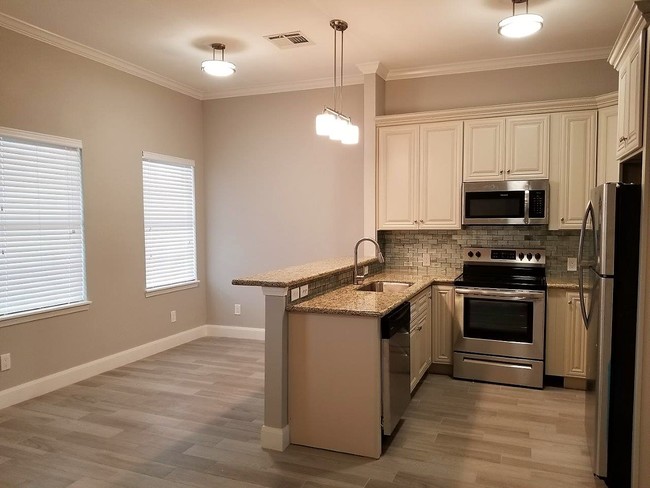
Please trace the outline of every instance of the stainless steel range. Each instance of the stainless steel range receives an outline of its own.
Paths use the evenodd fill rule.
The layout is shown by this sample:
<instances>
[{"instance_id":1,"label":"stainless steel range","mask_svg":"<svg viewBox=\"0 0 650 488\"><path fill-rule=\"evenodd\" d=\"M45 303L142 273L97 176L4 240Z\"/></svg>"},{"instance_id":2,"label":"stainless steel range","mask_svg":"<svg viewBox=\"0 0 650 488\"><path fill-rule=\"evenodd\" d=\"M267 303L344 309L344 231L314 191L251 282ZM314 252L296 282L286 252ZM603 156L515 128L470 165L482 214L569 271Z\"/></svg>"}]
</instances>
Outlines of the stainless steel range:
<instances>
[{"instance_id":1,"label":"stainless steel range","mask_svg":"<svg viewBox=\"0 0 650 488\"><path fill-rule=\"evenodd\" d=\"M454 377L458 378L542 388L544 371L545 306L546 300L545 251L540 249L511 249L467 248L464 252L463 274L455 280L455 302L457 337L454 347Z\"/></svg>"}]
</instances>

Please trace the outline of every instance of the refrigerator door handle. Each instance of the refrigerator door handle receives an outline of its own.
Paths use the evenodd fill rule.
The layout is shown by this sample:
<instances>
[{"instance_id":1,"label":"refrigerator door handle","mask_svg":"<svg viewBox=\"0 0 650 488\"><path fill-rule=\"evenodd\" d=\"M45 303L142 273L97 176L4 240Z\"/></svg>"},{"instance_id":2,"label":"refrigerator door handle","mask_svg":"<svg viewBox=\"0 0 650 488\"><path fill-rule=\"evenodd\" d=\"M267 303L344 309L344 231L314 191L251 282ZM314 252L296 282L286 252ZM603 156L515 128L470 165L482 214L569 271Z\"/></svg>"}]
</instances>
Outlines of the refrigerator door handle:
<instances>
[{"instance_id":1,"label":"refrigerator door handle","mask_svg":"<svg viewBox=\"0 0 650 488\"><path fill-rule=\"evenodd\" d=\"M584 285L583 270L589 267L582 264L583 258L583 249L585 238L587 221L589 214L594 210L591 201L590 201L587 206L582 222L581 227L579 242L578 255L577 259L579 264L578 269L578 276L579 290L581 314L586 328L588 329L589 326L588 321L588 317L585 304Z\"/></svg>"}]
</instances>

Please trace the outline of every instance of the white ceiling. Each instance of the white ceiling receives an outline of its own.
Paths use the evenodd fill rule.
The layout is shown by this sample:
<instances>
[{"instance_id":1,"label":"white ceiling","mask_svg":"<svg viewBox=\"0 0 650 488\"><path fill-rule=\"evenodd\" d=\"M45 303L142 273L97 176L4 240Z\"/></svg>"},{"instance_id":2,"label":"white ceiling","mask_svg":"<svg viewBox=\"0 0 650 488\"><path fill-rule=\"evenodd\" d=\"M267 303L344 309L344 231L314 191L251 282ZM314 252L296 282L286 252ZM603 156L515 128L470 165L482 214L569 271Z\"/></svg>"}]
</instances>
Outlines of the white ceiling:
<instances>
[{"instance_id":1,"label":"white ceiling","mask_svg":"<svg viewBox=\"0 0 650 488\"><path fill-rule=\"evenodd\" d=\"M347 82L359 81L359 64L378 61L387 69L389 79L586 59L601 59L607 56L632 4L632 0L529 0L529 11L544 16L544 29L528 39L513 40L500 37L496 31L497 23L512 12L512 0L11 0L0 0L0 25L116 67L198 98L213 98L326 86L331 86L333 34L328 22L335 17L346 20L350 27L345 33L345 71ZM237 65L237 73L229 78L214 78L200 71L201 61L212 57L210 43L226 43L225 58ZM262 36L295 30L301 30L315 45L279 50Z\"/></svg>"}]
</instances>

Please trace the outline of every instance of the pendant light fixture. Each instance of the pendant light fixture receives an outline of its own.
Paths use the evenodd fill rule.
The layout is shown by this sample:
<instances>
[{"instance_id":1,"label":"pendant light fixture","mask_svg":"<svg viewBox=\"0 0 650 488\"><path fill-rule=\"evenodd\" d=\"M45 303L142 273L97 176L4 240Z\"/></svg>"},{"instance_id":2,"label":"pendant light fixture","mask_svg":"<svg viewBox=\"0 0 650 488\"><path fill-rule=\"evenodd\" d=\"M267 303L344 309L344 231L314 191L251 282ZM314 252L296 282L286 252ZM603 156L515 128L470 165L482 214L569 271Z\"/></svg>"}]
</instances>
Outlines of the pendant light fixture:
<instances>
[{"instance_id":1,"label":"pendant light fixture","mask_svg":"<svg viewBox=\"0 0 650 488\"><path fill-rule=\"evenodd\" d=\"M334 108L324 107L323 112L316 117L316 135L327 136L332 140L340 141L344 144L357 144L359 140L359 127L351 123L350 117L343 115L342 110L343 72L343 33L348 27L347 22L337 19L332 19L330 25L334 31L334 85L333 89L334 99ZM340 32L341 41L340 58L340 83L337 88L337 33Z\"/></svg>"},{"instance_id":2,"label":"pendant light fixture","mask_svg":"<svg viewBox=\"0 0 650 488\"><path fill-rule=\"evenodd\" d=\"M543 19L540 15L528 13L528 0L512 0L512 16L503 19L498 25L498 32L503 36L511 38L522 38L533 34L539 31L543 25ZM526 5L526 9L525 13L515 15L515 4L519 4L524 2Z\"/></svg>"},{"instance_id":3,"label":"pendant light fixture","mask_svg":"<svg viewBox=\"0 0 650 488\"><path fill-rule=\"evenodd\" d=\"M225 45L221 43L213 43L211 46L213 50L213 58L210 60L206 60L202 62L201 67L202 71L203 71L210 75L220 77L224 77L232 75L236 70L236 66L232 63L225 61L224 58ZM221 50L221 60L216 59L215 55L217 50Z\"/></svg>"}]
</instances>

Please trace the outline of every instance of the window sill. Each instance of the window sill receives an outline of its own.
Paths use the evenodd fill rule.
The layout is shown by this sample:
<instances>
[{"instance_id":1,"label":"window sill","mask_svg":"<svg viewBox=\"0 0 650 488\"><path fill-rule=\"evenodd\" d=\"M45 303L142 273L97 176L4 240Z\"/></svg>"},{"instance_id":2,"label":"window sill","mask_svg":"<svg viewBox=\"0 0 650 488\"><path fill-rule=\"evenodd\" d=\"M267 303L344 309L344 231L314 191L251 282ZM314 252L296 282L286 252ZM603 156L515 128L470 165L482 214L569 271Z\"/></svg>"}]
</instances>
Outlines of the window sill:
<instances>
[{"instance_id":1,"label":"window sill","mask_svg":"<svg viewBox=\"0 0 650 488\"><path fill-rule=\"evenodd\" d=\"M196 281L188 282L164 287L154 288L156 289L145 290L145 297L151 297L171 293L178 291L189 289L198 287L201 281L197 280Z\"/></svg>"},{"instance_id":2,"label":"window sill","mask_svg":"<svg viewBox=\"0 0 650 488\"><path fill-rule=\"evenodd\" d=\"M53 307L11 314L6 316L0 317L0 327L9 326L22 323L35 321L89 310L92 301L84 301L71 304L69 304Z\"/></svg>"}]
</instances>

